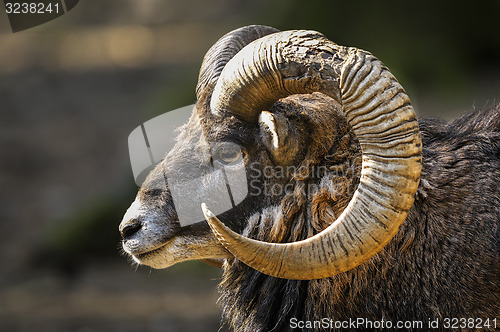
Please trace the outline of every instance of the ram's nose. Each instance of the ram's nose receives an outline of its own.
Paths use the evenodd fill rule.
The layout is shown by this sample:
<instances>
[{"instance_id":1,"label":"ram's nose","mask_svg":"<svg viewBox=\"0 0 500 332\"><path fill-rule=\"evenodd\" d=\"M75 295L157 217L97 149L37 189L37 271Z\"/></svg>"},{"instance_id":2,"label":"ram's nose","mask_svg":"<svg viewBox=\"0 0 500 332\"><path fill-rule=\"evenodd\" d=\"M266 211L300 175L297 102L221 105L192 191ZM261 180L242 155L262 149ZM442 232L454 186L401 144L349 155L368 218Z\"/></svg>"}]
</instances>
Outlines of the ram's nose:
<instances>
[{"instance_id":1,"label":"ram's nose","mask_svg":"<svg viewBox=\"0 0 500 332\"><path fill-rule=\"evenodd\" d=\"M120 224L119 229L122 239L125 240L131 237L139 231L142 227L142 223L138 220L134 218L126 220L125 220Z\"/></svg>"},{"instance_id":2,"label":"ram's nose","mask_svg":"<svg viewBox=\"0 0 500 332\"><path fill-rule=\"evenodd\" d=\"M128 209L125 214L119 226L119 231L123 240L126 240L130 238L140 230L143 226L141 211L141 202L136 198L135 200Z\"/></svg>"}]
</instances>

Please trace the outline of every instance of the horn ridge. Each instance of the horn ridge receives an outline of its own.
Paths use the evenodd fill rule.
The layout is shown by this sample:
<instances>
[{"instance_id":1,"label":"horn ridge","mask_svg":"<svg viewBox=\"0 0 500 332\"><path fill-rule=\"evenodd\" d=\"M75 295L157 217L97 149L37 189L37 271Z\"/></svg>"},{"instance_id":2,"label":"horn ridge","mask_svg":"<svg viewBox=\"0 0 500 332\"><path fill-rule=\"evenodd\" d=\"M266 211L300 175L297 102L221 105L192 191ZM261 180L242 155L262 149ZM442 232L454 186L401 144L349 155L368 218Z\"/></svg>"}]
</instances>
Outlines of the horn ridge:
<instances>
[{"instance_id":1,"label":"horn ridge","mask_svg":"<svg viewBox=\"0 0 500 332\"><path fill-rule=\"evenodd\" d=\"M196 87L196 93L197 99L199 99L203 90L208 86L216 83L223 69L232 57L252 41L273 33L279 32L279 30L268 26L258 25L251 25L236 29L224 35L209 49L205 55L199 72L198 83Z\"/></svg>"}]
</instances>

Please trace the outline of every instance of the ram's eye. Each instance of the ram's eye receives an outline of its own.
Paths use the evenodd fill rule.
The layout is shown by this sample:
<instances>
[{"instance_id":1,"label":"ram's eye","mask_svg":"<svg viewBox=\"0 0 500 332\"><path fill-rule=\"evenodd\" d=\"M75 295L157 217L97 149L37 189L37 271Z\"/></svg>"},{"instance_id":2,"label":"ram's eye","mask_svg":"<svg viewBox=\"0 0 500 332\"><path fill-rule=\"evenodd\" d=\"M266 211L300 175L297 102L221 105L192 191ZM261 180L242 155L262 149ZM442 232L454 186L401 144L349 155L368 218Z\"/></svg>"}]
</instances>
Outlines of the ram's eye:
<instances>
[{"instance_id":1,"label":"ram's eye","mask_svg":"<svg viewBox=\"0 0 500 332\"><path fill-rule=\"evenodd\" d=\"M222 163L227 164L234 164L238 162L242 157L242 153L241 150L237 149L222 149L217 152L217 159L221 161Z\"/></svg>"}]
</instances>

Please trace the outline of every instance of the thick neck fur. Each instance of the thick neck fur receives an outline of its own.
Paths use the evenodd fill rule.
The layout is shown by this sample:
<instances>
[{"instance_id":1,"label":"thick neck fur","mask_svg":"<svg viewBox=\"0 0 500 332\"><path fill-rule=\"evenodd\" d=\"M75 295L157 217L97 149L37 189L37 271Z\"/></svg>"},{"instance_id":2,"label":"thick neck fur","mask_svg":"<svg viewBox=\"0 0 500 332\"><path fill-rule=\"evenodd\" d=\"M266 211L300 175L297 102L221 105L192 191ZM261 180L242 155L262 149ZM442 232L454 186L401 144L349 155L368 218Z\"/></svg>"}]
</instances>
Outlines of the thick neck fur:
<instances>
[{"instance_id":1,"label":"thick neck fur","mask_svg":"<svg viewBox=\"0 0 500 332\"><path fill-rule=\"evenodd\" d=\"M291 179L295 190L284 197L280 205L268 207L250 217L243 235L269 242L291 242L305 239L321 231L333 222L348 204L359 182L361 160L359 146L356 139L341 116L335 122L335 139L329 143L330 147L325 149L325 140L310 143L306 158L297 169L303 170ZM237 331L285 331L289 325L291 318L306 319L331 316L332 304L341 300L346 279L339 283L331 281L337 279L345 279L345 274L324 280L302 281L279 279L265 275L236 260L226 263L223 280L220 286L220 301L223 306L225 317ZM321 174L317 169L330 169L327 175ZM326 119L318 119L317 123L327 123Z\"/></svg>"},{"instance_id":2,"label":"thick neck fur","mask_svg":"<svg viewBox=\"0 0 500 332\"><path fill-rule=\"evenodd\" d=\"M378 254L353 270L325 279L302 281L280 279L261 274L237 260L226 262L220 289L220 303L223 308L225 321L237 331L292 331L292 321L320 321L325 318L333 321L363 318L374 320L422 320L425 330L429 319L449 317L486 317L495 318L499 311L499 299L498 270L500 195L496 181L500 178L500 108L469 114L449 124L439 121L421 120L420 124L423 140L423 171L415 203L396 237ZM297 190L283 200L280 206L271 206L249 218L244 234L260 240L276 242L289 242L304 239L322 230L337 218L349 201L358 183L359 167L352 167L360 162L359 149L351 131L341 131L326 154L332 157L309 163L308 167L325 164L347 174L354 168L354 174L319 181L306 175L292 179L296 187L300 189L312 183L319 184L320 190L313 193L303 190ZM324 326L307 330L331 330Z\"/></svg>"}]
</instances>

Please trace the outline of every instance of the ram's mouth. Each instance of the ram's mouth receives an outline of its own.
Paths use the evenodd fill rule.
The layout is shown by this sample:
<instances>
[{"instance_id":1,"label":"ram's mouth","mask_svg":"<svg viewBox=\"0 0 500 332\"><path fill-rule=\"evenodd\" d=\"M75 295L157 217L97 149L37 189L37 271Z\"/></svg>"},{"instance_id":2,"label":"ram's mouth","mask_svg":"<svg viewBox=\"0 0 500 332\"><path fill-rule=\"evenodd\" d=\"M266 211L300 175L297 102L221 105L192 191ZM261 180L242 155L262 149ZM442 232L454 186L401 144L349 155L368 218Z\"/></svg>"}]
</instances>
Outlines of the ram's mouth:
<instances>
[{"instance_id":1,"label":"ram's mouth","mask_svg":"<svg viewBox=\"0 0 500 332\"><path fill-rule=\"evenodd\" d=\"M139 253L133 254L131 254L132 258L138 263L141 264L141 261L144 261L148 259L148 257L152 257L159 254L162 250L164 250L171 240L168 240L168 241L160 245L154 249Z\"/></svg>"},{"instance_id":2,"label":"ram's mouth","mask_svg":"<svg viewBox=\"0 0 500 332\"><path fill-rule=\"evenodd\" d=\"M170 248L175 242L175 238L179 236L180 228L174 232L169 232L160 237L157 232L152 232L149 230L140 230L133 238L122 240L122 247L124 252L136 263L142 265L147 265L151 266L150 261L155 261L160 260L160 257L168 257L168 253L171 249Z\"/></svg>"},{"instance_id":3,"label":"ram's mouth","mask_svg":"<svg viewBox=\"0 0 500 332\"><path fill-rule=\"evenodd\" d=\"M173 234L167 238L157 242L157 244L146 247L136 247L131 243L123 242L123 248L137 264L149 266L158 269L166 268L180 262L191 260L202 260L214 266L213 262L232 257L211 232L209 226L205 223L199 223L180 228Z\"/></svg>"},{"instance_id":4,"label":"ram's mouth","mask_svg":"<svg viewBox=\"0 0 500 332\"><path fill-rule=\"evenodd\" d=\"M142 265L146 265L157 269L162 268L166 268L180 261L176 259L175 250L176 252L175 246L176 238L170 238L170 239L146 251L129 252L130 257L132 258L135 263Z\"/></svg>"}]
</instances>

